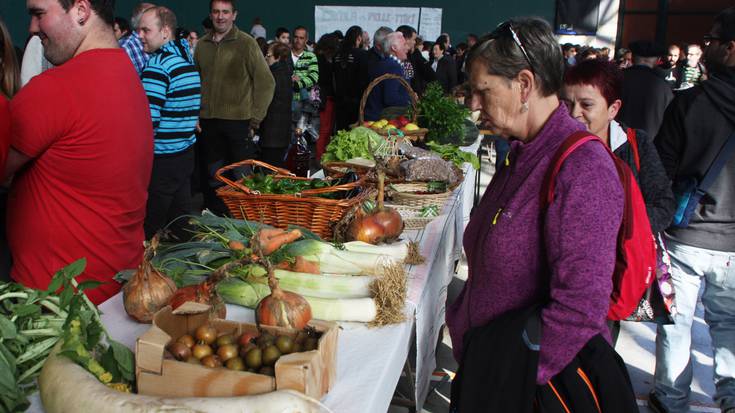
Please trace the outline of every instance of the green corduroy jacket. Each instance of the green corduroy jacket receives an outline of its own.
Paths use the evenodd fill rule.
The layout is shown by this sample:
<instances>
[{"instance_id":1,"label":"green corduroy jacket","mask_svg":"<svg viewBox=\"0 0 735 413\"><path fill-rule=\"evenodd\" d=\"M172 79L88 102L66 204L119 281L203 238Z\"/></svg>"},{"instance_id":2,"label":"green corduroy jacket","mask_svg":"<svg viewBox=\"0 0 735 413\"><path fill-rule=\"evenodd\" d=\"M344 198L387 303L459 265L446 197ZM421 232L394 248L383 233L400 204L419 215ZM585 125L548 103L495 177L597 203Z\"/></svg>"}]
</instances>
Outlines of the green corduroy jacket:
<instances>
[{"instance_id":1,"label":"green corduroy jacket","mask_svg":"<svg viewBox=\"0 0 735 413\"><path fill-rule=\"evenodd\" d=\"M197 69L201 76L201 93L202 97L200 117L205 119L252 120L259 123L265 116L274 93L275 81L255 40L234 26L219 43L214 42L210 33L206 35L199 41L195 50L195 60Z\"/></svg>"}]
</instances>

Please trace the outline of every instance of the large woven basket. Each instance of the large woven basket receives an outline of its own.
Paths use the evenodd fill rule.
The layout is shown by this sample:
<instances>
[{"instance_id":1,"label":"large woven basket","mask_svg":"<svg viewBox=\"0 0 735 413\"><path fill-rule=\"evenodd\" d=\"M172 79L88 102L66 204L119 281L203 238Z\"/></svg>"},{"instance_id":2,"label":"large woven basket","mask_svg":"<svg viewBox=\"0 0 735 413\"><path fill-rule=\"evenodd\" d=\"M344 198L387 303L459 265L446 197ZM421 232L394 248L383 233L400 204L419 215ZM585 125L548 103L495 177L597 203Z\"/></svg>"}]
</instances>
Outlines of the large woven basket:
<instances>
[{"instance_id":1,"label":"large woven basket","mask_svg":"<svg viewBox=\"0 0 735 413\"><path fill-rule=\"evenodd\" d=\"M290 225L298 225L308 229L325 239L330 239L333 234L333 226L342 219L346 212L355 207L370 195L369 188L365 187L362 181L319 189L307 190L295 195L263 194L252 190L240 182L233 181L227 178L224 173L231 170L248 166L255 166L270 170L275 172L274 180L288 178L296 180L308 180L308 178L297 177L288 171L256 160L245 160L222 168L217 171L215 177L226 185L217 189L217 194L223 201L234 218L257 221L280 228L286 228ZM358 187L362 188L362 192L353 198L345 199L329 199L316 196L317 195L337 192L350 191Z\"/></svg>"},{"instance_id":2,"label":"large woven basket","mask_svg":"<svg viewBox=\"0 0 735 413\"><path fill-rule=\"evenodd\" d=\"M418 192L423 192L427 190L427 183L400 183L398 184L390 184L386 190L393 203L400 205L415 207L420 208L431 205L435 205L442 207L452 195L452 190L443 193L433 194L418 194Z\"/></svg>"},{"instance_id":3,"label":"large woven basket","mask_svg":"<svg viewBox=\"0 0 735 413\"><path fill-rule=\"evenodd\" d=\"M364 122L364 110L369 96L373 89L380 83L386 80L393 79L398 80L403 87L407 90L413 107L412 114L411 123L416 124L418 116L418 96L413 90L408 82L401 76L388 73L374 79L374 80L369 83L361 99L359 110L359 116L358 123L354 126L362 126ZM428 132L428 129L424 128L420 128L413 131L399 131L402 135L412 140L417 141L423 140ZM374 130L380 135L388 137L389 134L378 130ZM395 136L394 132L391 136Z\"/></svg>"}]
</instances>

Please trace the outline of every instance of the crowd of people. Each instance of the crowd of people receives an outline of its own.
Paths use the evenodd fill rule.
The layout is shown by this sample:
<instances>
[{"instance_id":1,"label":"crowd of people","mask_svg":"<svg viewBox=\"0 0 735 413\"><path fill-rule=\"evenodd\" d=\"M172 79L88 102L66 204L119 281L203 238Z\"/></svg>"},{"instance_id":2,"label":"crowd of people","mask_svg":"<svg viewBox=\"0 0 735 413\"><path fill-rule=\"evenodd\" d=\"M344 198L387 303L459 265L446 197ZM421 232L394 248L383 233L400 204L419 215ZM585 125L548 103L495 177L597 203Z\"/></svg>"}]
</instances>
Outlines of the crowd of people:
<instances>
[{"instance_id":1,"label":"crowd of people","mask_svg":"<svg viewBox=\"0 0 735 413\"><path fill-rule=\"evenodd\" d=\"M656 412L678 412L686 410L693 376L690 353L691 329L700 283L706 283L702 300L713 341L716 400L725 413L735 412L735 161L728 143L735 141L735 7L720 12L703 43L663 49L651 42L634 41L614 59L609 50L558 43L547 21L525 18L506 21L485 37L472 36L454 47L447 33L430 43L409 26L382 27L371 35L357 25L310 40L307 27L277 28L269 41L264 23L257 18L248 34L237 27L238 11L236 0L211 0L203 34L180 27L174 10L150 3L138 3L128 19L114 16L112 2L100 0L28 0L32 35L22 56L16 53L5 25L0 20L0 163L5 182L2 257L3 273L28 286L45 289L55 271L83 255L89 264L82 278L105 282L88 294L96 304L119 292L111 275L140 263L143 240L164 229L180 239L188 236L182 216L193 212L193 193L203 193L203 208L226 215L227 209L218 196L218 169L251 158L286 168L297 140L309 139L317 162L334 132L357 123L361 98L372 81L387 73L404 78L420 96L430 82L438 81L447 95L472 90L465 101L506 148L491 184L468 224L464 240L470 275L460 296L447 308L447 321L463 383L454 400L465 412L484 406L493 391L469 391L468 376L476 383L518 383L503 402L548 406L552 399L577 408L592 400L618 412L635 405L625 367L613 350L620 324L608 319L619 235L628 204L628 186L621 183L617 162L627 164L643 199L651 233L656 236L659 259L670 272L670 279L656 282L661 294L676 298L666 323L658 324L655 378L649 403ZM376 83L364 107L365 120L378 120L386 109L408 106L409 94L395 79ZM591 134L599 138L574 148L556 173L551 198L542 201L554 155L571 137ZM702 199L690 213L688 225L672 226L692 180ZM617 389L600 397L584 378L589 375ZM490 411L517 411L518 404L506 404Z\"/></svg>"}]
</instances>

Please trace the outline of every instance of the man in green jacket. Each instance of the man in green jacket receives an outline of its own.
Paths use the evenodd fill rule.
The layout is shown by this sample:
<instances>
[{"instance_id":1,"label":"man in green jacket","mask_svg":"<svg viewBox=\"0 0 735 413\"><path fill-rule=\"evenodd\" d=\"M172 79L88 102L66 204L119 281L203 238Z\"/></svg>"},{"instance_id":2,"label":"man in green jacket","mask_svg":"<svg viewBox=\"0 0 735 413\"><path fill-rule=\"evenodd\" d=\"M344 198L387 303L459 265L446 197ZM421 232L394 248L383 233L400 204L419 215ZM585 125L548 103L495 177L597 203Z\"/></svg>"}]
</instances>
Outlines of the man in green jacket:
<instances>
[{"instance_id":1,"label":"man in green jacket","mask_svg":"<svg viewBox=\"0 0 735 413\"><path fill-rule=\"evenodd\" d=\"M205 207L220 215L228 211L216 195L215 188L220 185L214 178L215 172L223 166L244 160L257 158L256 147L252 141L252 131L257 128L265 116L274 93L275 81L255 40L250 36L240 31L234 24L237 14L235 0L210 0L210 17L214 27L210 33L201 38L195 52L195 62L201 76L202 96L200 118L201 135L200 142L200 158L208 180L202 183Z\"/></svg>"}]
</instances>

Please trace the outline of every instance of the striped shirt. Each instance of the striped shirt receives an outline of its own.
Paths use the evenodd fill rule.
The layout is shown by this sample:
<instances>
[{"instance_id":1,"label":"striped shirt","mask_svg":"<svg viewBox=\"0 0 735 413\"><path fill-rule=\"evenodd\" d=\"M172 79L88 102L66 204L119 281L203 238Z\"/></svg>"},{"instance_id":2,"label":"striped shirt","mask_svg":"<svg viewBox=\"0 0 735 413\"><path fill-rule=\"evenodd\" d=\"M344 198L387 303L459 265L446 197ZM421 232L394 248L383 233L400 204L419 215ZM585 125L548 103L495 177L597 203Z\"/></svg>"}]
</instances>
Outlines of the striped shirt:
<instances>
[{"instance_id":1,"label":"striped shirt","mask_svg":"<svg viewBox=\"0 0 735 413\"><path fill-rule=\"evenodd\" d=\"M137 32L133 31L130 35L124 37L119 40L119 45L126 51L139 75L141 74L147 62L150 58L150 55L144 52L143 46L140 38Z\"/></svg>"},{"instance_id":2,"label":"striped shirt","mask_svg":"<svg viewBox=\"0 0 735 413\"><path fill-rule=\"evenodd\" d=\"M308 51L303 51L302 55L298 57L292 54L292 59L294 59L294 68L293 75L298 76L299 80L293 82L294 96L294 100L301 100L300 92L303 89L309 90L319 82L319 72L317 56L313 53Z\"/></svg>"},{"instance_id":3,"label":"striped shirt","mask_svg":"<svg viewBox=\"0 0 735 413\"><path fill-rule=\"evenodd\" d=\"M187 149L196 142L195 129L198 121L201 102L201 80L187 51L188 47L186 43L170 41L154 54L145 67L142 74L142 82L148 98L154 130L154 151L155 155L177 153Z\"/></svg>"}]
</instances>

